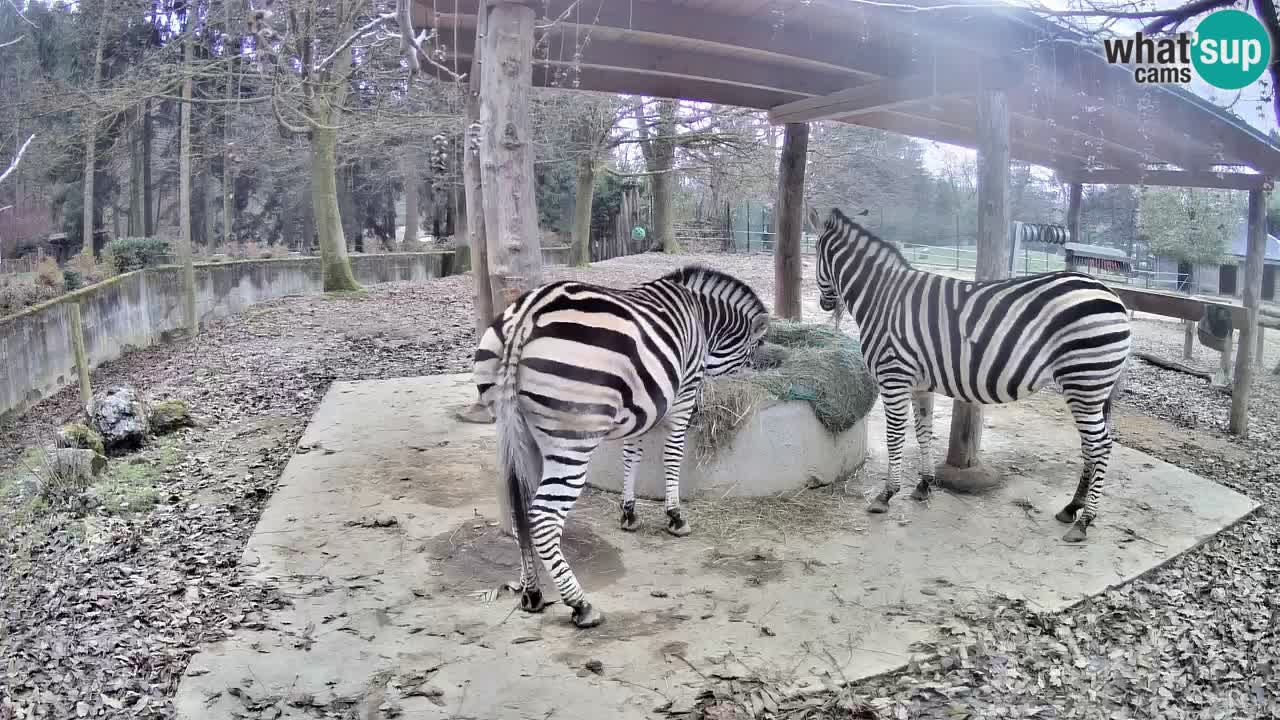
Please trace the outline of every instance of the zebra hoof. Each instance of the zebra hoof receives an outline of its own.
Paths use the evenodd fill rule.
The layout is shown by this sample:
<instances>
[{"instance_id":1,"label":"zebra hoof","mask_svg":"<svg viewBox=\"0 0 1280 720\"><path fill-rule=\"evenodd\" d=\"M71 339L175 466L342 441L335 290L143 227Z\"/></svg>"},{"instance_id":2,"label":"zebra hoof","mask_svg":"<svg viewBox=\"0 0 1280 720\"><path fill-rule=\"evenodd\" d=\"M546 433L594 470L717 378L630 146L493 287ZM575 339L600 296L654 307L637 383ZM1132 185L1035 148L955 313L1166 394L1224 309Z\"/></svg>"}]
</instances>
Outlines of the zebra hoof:
<instances>
[{"instance_id":1,"label":"zebra hoof","mask_svg":"<svg viewBox=\"0 0 1280 720\"><path fill-rule=\"evenodd\" d=\"M1077 543L1084 542L1087 536L1085 523L1077 520L1063 537L1063 540L1070 543Z\"/></svg>"},{"instance_id":2,"label":"zebra hoof","mask_svg":"<svg viewBox=\"0 0 1280 720\"><path fill-rule=\"evenodd\" d=\"M912 499L922 502L928 500L931 494L931 487L929 481L922 479L916 486L911 495Z\"/></svg>"},{"instance_id":3,"label":"zebra hoof","mask_svg":"<svg viewBox=\"0 0 1280 720\"><path fill-rule=\"evenodd\" d=\"M631 515L623 514L620 524L620 528L624 531L629 532L635 532L642 526L634 514Z\"/></svg>"},{"instance_id":4,"label":"zebra hoof","mask_svg":"<svg viewBox=\"0 0 1280 720\"><path fill-rule=\"evenodd\" d=\"M691 532L691 528L688 522L682 516L679 510L668 511L669 520L667 528L667 532L674 536L679 537L688 536Z\"/></svg>"},{"instance_id":5,"label":"zebra hoof","mask_svg":"<svg viewBox=\"0 0 1280 720\"><path fill-rule=\"evenodd\" d=\"M871 503L868 508L868 512L874 514L882 514L887 512L889 508L888 503L888 499L882 496L877 496Z\"/></svg>"},{"instance_id":6,"label":"zebra hoof","mask_svg":"<svg viewBox=\"0 0 1280 720\"><path fill-rule=\"evenodd\" d=\"M1072 505L1069 505L1065 507L1054 516L1057 521L1066 524L1071 524L1075 522L1077 511L1078 513L1078 508Z\"/></svg>"},{"instance_id":7,"label":"zebra hoof","mask_svg":"<svg viewBox=\"0 0 1280 720\"><path fill-rule=\"evenodd\" d=\"M526 589L521 597L521 609L528 613L540 613L546 606L540 589Z\"/></svg>"},{"instance_id":8,"label":"zebra hoof","mask_svg":"<svg viewBox=\"0 0 1280 720\"><path fill-rule=\"evenodd\" d=\"M605 618L603 614L588 602L584 602L581 606L573 609L572 620L576 627L583 629L594 627L599 625L604 622Z\"/></svg>"}]
</instances>

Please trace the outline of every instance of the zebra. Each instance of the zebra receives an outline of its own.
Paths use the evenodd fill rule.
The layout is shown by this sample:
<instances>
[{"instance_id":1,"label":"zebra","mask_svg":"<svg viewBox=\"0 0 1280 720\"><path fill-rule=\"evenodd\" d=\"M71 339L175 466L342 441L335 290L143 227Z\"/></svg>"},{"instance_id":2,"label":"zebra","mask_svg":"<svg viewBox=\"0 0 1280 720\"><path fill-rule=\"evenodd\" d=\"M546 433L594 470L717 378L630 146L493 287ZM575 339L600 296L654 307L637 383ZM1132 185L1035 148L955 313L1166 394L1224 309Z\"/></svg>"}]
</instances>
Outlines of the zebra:
<instances>
[{"instance_id":1,"label":"zebra","mask_svg":"<svg viewBox=\"0 0 1280 720\"><path fill-rule=\"evenodd\" d=\"M1063 540L1082 543L1096 515L1112 446L1110 420L1113 391L1130 355L1131 331L1127 307L1109 287L1085 273L1059 271L989 282L956 279L912 268L900 251L833 207L816 242L816 280L823 312L848 309L860 333L866 363L879 389L885 413L889 465L887 482L867 508L872 513L886 513L890 498L898 492L908 408L914 409L914 428L919 447L920 478L911 498L926 501L933 485L932 420L934 392L974 404L1003 404L1025 398L1055 380L1060 385L1080 435L1083 466L1074 497L1054 518L1071 526Z\"/></svg>"},{"instance_id":2,"label":"zebra","mask_svg":"<svg viewBox=\"0 0 1280 720\"><path fill-rule=\"evenodd\" d=\"M605 617L588 600L561 551L563 526L583 487L589 458L603 440L623 440L624 486L621 501L621 528L632 532L639 527L635 511L635 468L643 453L638 438L653 430L666 434L664 449L666 531L684 537L692 530L679 505L679 478L687 430L703 378L728 374L748 364L762 343L770 321L769 311L749 285L731 275L700 265L688 265L658 278L623 290L574 281L555 281L525 292L485 330L475 353L473 377L481 399L497 420L500 479L505 483L521 553L519 591L524 612L539 613L544 605L533 555L536 550L579 629L597 626Z\"/></svg>"}]
</instances>

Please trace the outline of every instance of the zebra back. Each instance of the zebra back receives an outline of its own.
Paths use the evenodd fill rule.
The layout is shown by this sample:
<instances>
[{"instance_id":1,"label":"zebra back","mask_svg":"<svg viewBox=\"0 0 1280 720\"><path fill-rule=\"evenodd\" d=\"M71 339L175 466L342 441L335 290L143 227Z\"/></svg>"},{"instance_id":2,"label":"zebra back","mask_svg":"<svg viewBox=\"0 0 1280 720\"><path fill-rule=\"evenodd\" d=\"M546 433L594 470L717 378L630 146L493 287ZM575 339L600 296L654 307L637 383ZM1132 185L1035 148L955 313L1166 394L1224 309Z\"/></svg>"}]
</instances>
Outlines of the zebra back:
<instances>
[{"instance_id":1,"label":"zebra back","mask_svg":"<svg viewBox=\"0 0 1280 720\"><path fill-rule=\"evenodd\" d=\"M737 277L701 264L689 264L662 277L654 282L674 284L688 290L698 310L707 345L705 374L712 377L723 375L737 370L746 364L762 342L770 319L768 308L749 285Z\"/></svg>"}]
</instances>

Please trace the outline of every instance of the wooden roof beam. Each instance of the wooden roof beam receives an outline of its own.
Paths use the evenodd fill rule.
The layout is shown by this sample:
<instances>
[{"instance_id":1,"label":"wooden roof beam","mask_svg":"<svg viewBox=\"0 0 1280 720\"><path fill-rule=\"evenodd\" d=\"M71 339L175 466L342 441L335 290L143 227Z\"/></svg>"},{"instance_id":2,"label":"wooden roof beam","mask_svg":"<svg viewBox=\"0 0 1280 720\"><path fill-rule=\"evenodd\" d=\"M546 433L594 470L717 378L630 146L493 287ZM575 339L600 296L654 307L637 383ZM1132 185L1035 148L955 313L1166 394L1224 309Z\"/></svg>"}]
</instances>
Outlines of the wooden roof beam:
<instances>
[{"instance_id":1,"label":"wooden roof beam","mask_svg":"<svg viewBox=\"0 0 1280 720\"><path fill-rule=\"evenodd\" d=\"M1271 191L1273 183L1272 178L1266 175L1239 173L1219 173L1198 171L1140 170L1104 170L1079 170L1065 173L1070 182L1089 184L1117 184L1240 190L1258 190Z\"/></svg>"},{"instance_id":2,"label":"wooden roof beam","mask_svg":"<svg viewBox=\"0 0 1280 720\"><path fill-rule=\"evenodd\" d=\"M973 128L950 123L933 118L917 116L893 110L885 110L862 114L849 118L842 118L838 121L880 129L926 140L935 141L973 149L977 147ZM1011 139L1011 155L1018 160L1038 165L1060 172L1072 172L1083 166L1081 160L1068 154L1050 148L1046 148Z\"/></svg>"},{"instance_id":3,"label":"wooden roof beam","mask_svg":"<svg viewBox=\"0 0 1280 720\"><path fill-rule=\"evenodd\" d=\"M939 97L970 96L985 90L1010 89L1023 81L1024 74L1020 65L998 66L980 67L971 66L953 67L938 72L930 71L876 81L827 95L795 101L769 109L769 119L772 124L779 125L791 122L809 122L886 109Z\"/></svg>"},{"instance_id":4,"label":"wooden roof beam","mask_svg":"<svg viewBox=\"0 0 1280 720\"><path fill-rule=\"evenodd\" d=\"M665 0L658 2L616 2L609 0L581 4L578 0L547 0L544 14L553 19L568 14L557 24L568 32L577 29L579 38L599 32L622 33L637 41L659 45L679 44L666 51L678 54L695 48L735 58L752 57L781 65L857 74L871 79L901 70L903 60L886 47L859 45L836 33L811 30L789 23L780 28L772 23L679 5ZM478 0L435 1L416 0L414 7L415 24L441 29L442 34L451 34L454 27L475 29ZM433 5L439 12L431 12Z\"/></svg>"},{"instance_id":5,"label":"wooden roof beam","mask_svg":"<svg viewBox=\"0 0 1280 720\"><path fill-rule=\"evenodd\" d=\"M656 51L653 47L614 31L605 32L597 28L593 41L583 48L580 61L575 61L572 50L573 30L558 27L549 31L549 60L535 60L535 69L550 65L557 68L570 69L575 66L620 72L668 77L674 80L682 79L771 91L802 98L828 93L830 88L847 84L859 77L856 73L815 70L797 71L787 67L753 58L737 59L701 50L686 50L670 53ZM474 33L459 35L457 46L451 50L456 57L470 61L474 56ZM558 49L562 40L569 43L565 57L561 59Z\"/></svg>"}]
</instances>

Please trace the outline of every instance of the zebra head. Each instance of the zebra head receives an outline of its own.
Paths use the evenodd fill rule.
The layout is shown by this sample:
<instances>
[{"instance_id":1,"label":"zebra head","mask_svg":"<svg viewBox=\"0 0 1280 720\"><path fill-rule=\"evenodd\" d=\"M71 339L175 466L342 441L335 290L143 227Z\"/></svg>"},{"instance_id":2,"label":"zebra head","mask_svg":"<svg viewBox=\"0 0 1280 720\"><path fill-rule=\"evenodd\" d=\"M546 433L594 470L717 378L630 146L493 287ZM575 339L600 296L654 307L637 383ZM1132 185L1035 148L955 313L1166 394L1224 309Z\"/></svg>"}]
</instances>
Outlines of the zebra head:
<instances>
[{"instance_id":1,"label":"zebra head","mask_svg":"<svg viewBox=\"0 0 1280 720\"><path fill-rule=\"evenodd\" d=\"M731 275L705 266L688 265L666 277L691 290L704 323L707 340L705 375L712 377L728 374L746 366L763 342L770 322L769 311L752 288L741 280Z\"/></svg>"},{"instance_id":2,"label":"zebra head","mask_svg":"<svg viewBox=\"0 0 1280 720\"><path fill-rule=\"evenodd\" d=\"M819 293L819 305L824 312L832 312L843 304L837 281L835 269L838 265L838 258L846 239L855 225L839 208L831 208L822 231L815 244L816 258L816 280Z\"/></svg>"}]
</instances>

